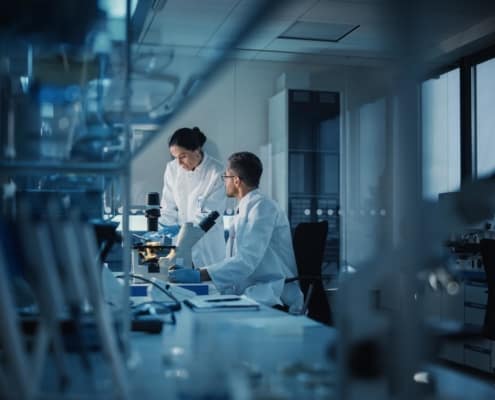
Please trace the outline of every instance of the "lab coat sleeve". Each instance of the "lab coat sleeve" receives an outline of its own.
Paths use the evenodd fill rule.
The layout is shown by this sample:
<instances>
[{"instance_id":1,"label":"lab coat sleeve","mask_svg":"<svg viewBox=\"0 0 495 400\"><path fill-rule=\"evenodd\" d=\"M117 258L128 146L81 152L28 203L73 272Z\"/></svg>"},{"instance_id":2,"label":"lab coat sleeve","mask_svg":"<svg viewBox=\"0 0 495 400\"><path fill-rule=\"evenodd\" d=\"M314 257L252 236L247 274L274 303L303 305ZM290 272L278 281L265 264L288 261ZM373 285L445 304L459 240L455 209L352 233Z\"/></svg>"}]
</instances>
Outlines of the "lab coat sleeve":
<instances>
[{"instance_id":1,"label":"lab coat sleeve","mask_svg":"<svg viewBox=\"0 0 495 400\"><path fill-rule=\"evenodd\" d=\"M165 170L161 202L161 213L160 222L166 225L174 225L178 223L178 210L173 194L175 190L175 178L170 163L168 163Z\"/></svg>"},{"instance_id":2,"label":"lab coat sleeve","mask_svg":"<svg viewBox=\"0 0 495 400\"><path fill-rule=\"evenodd\" d=\"M247 215L237 225L237 229L235 243L235 255L226 259L221 262L211 265L206 268L214 284L220 291L235 288L236 284L244 280L256 270L260 264L266 252L270 242L276 222L277 214L276 210L268 203L262 203L256 205L250 209Z\"/></svg>"}]
</instances>

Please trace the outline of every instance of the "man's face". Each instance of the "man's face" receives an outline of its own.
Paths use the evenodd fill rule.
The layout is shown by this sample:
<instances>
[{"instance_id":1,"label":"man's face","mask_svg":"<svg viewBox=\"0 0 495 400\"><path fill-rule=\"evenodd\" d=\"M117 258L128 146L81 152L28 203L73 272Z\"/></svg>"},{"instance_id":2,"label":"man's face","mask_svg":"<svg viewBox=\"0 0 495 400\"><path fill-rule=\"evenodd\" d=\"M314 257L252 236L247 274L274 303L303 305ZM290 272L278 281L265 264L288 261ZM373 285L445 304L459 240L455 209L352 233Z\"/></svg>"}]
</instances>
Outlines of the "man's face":
<instances>
[{"instance_id":1,"label":"man's face","mask_svg":"<svg viewBox=\"0 0 495 400\"><path fill-rule=\"evenodd\" d=\"M172 156L178 160L179 165L187 171L191 171L195 169L199 164L201 160L201 154L200 150L196 150L192 151L176 145L172 145L169 149Z\"/></svg>"},{"instance_id":2,"label":"man's face","mask_svg":"<svg viewBox=\"0 0 495 400\"><path fill-rule=\"evenodd\" d=\"M237 187L236 182L237 182L239 178L237 176L234 171L229 168L227 168L223 177L225 188L226 195L229 197L236 197L237 193Z\"/></svg>"}]
</instances>

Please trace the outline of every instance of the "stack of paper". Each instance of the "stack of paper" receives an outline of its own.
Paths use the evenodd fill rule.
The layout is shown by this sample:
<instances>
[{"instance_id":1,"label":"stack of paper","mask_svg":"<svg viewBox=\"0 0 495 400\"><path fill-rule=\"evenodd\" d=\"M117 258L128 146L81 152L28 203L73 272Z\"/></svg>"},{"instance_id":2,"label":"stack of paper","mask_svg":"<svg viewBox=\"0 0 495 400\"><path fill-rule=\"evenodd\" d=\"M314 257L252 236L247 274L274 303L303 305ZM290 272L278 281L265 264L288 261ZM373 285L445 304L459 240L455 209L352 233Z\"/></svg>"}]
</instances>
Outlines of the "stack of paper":
<instances>
[{"instance_id":1,"label":"stack of paper","mask_svg":"<svg viewBox=\"0 0 495 400\"><path fill-rule=\"evenodd\" d=\"M257 302L243 295L239 296L235 295L210 295L208 296L198 296L184 300L184 303L196 312L232 311L240 311L259 310L260 306Z\"/></svg>"}]
</instances>

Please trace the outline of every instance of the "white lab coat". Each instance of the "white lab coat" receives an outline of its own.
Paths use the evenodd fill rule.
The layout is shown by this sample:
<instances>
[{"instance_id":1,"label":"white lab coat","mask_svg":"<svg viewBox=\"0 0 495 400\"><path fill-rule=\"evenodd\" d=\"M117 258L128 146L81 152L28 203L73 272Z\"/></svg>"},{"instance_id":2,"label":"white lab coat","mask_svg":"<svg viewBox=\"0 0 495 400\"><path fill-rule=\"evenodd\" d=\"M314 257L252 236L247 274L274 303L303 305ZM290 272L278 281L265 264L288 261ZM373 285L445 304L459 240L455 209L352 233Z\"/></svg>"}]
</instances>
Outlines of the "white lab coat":
<instances>
[{"instance_id":1,"label":"white lab coat","mask_svg":"<svg viewBox=\"0 0 495 400\"><path fill-rule=\"evenodd\" d=\"M200 267L223 260L225 256L225 243L223 223L223 216L226 205L225 189L221 177L225 168L221 163L204 153L202 162L192 171L188 171L181 167L176 159L167 164L164 174L164 181L161 202L161 213L160 222L166 225L182 224L188 222L198 223L212 211L217 210L220 215L215 224L192 248L192 259L195 266Z\"/></svg>"},{"instance_id":2,"label":"white lab coat","mask_svg":"<svg viewBox=\"0 0 495 400\"><path fill-rule=\"evenodd\" d=\"M286 215L275 202L263 195L257 190L253 190L240 200L226 246L227 257L222 261L206 268L214 284L221 293L232 294L245 294L259 302L271 306L283 303L289 306L291 311L297 311L301 309L303 304L303 295L297 282L285 284L285 278L298 275L292 243L290 227Z\"/></svg>"}]
</instances>

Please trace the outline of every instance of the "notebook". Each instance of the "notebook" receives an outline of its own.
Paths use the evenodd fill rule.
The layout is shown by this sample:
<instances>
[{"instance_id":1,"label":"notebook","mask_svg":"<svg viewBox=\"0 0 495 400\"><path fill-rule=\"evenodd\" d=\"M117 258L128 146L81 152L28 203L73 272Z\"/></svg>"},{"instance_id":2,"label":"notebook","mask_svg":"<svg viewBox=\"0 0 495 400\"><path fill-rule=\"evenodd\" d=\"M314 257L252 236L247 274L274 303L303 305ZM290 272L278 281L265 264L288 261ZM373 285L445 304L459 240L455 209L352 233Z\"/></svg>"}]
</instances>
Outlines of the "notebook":
<instances>
[{"instance_id":1,"label":"notebook","mask_svg":"<svg viewBox=\"0 0 495 400\"><path fill-rule=\"evenodd\" d=\"M260 304L244 295L210 295L206 296L197 296L184 300L184 304L191 308L194 312L206 312L229 311L255 311L260 309Z\"/></svg>"}]
</instances>

